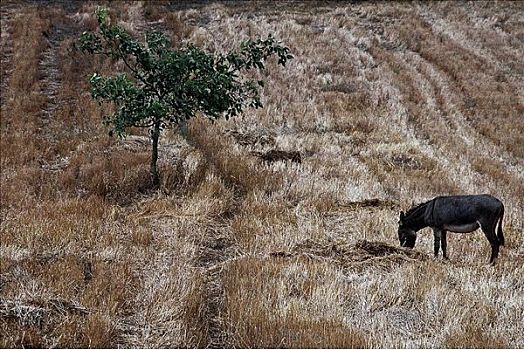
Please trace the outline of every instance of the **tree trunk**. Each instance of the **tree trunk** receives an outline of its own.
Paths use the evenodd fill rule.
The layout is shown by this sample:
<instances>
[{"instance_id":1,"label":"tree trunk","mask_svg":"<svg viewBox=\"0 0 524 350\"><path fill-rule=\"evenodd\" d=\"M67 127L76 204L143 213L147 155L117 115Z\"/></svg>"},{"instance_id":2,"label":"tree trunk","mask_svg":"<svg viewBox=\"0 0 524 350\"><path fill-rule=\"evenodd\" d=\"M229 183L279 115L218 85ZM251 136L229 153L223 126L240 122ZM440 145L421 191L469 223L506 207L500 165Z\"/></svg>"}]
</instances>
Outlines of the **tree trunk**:
<instances>
[{"instance_id":1,"label":"tree trunk","mask_svg":"<svg viewBox=\"0 0 524 350\"><path fill-rule=\"evenodd\" d=\"M152 183L154 189L158 189L160 184L160 180L158 172L157 164L158 156L158 143L160 132L160 121L156 121L151 132L152 148L152 152L150 168Z\"/></svg>"},{"instance_id":2,"label":"tree trunk","mask_svg":"<svg viewBox=\"0 0 524 350\"><path fill-rule=\"evenodd\" d=\"M185 139L188 144L193 146L192 140L190 139L189 135L188 124L188 120L184 118L182 118L178 123L178 131L181 136Z\"/></svg>"}]
</instances>

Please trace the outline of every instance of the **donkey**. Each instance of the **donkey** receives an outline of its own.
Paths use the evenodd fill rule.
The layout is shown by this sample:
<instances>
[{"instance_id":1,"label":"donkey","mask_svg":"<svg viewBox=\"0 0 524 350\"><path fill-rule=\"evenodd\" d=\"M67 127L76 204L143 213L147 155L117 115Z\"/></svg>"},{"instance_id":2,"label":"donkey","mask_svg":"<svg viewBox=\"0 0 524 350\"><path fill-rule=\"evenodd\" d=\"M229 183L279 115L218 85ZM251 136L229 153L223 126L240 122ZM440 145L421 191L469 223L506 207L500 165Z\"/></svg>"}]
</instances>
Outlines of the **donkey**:
<instances>
[{"instance_id":1,"label":"donkey","mask_svg":"<svg viewBox=\"0 0 524 350\"><path fill-rule=\"evenodd\" d=\"M493 265L498 256L499 246L504 245L504 238L502 228L502 222L504 214L504 205L500 200L490 195L484 194L482 195L441 196L420 204L410 209L405 213L401 211L398 230L398 236L401 246L411 248L415 247L416 232L426 227L432 227L434 235L434 254L437 258L441 244L444 259L448 259L447 254L447 243L446 238L447 232L466 233L472 232L480 227L491 245L492 251L489 263ZM498 230L495 229L498 223Z\"/></svg>"}]
</instances>

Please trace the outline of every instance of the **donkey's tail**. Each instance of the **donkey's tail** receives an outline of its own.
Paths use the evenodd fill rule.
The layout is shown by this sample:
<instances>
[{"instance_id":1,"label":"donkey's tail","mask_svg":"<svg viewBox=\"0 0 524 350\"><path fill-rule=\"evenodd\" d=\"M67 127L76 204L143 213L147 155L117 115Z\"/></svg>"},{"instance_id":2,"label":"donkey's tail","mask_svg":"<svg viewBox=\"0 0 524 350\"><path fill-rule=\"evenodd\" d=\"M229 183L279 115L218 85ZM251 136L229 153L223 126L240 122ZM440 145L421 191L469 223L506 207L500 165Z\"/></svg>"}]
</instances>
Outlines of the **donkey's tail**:
<instances>
[{"instance_id":1,"label":"donkey's tail","mask_svg":"<svg viewBox=\"0 0 524 350\"><path fill-rule=\"evenodd\" d=\"M502 228L502 224L504 213L504 205L502 205L501 209L500 209L498 221L497 238L498 238L500 245L504 246L505 241L504 238Z\"/></svg>"}]
</instances>

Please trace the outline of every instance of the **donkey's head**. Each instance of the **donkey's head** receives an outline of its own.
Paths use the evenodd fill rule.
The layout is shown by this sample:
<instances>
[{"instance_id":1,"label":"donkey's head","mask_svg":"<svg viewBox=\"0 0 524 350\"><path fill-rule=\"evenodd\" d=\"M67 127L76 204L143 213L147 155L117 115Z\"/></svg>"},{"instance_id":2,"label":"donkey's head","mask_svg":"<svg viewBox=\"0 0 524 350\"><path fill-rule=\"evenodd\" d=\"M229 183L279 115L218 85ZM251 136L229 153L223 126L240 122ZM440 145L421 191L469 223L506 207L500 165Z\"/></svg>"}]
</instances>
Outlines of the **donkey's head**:
<instances>
[{"instance_id":1,"label":"donkey's head","mask_svg":"<svg viewBox=\"0 0 524 350\"><path fill-rule=\"evenodd\" d=\"M398 236L401 246L404 247L412 248L415 246L416 238L416 231L407 224L405 218L406 218L405 213L401 211L399 220L398 225L399 223L398 232Z\"/></svg>"}]
</instances>

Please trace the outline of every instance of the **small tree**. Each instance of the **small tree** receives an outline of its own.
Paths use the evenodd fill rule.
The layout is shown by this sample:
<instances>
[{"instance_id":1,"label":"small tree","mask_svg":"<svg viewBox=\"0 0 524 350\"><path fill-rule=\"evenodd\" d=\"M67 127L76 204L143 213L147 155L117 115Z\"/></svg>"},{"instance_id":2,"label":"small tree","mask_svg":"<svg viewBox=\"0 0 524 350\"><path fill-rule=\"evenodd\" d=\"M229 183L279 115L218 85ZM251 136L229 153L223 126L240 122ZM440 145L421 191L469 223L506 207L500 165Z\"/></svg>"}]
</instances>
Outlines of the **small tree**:
<instances>
[{"instance_id":1,"label":"small tree","mask_svg":"<svg viewBox=\"0 0 524 350\"><path fill-rule=\"evenodd\" d=\"M158 32L148 32L145 36L145 43L139 42L121 27L110 23L107 8L98 8L95 13L99 26L99 32L83 32L76 46L85 53L105 55L115 61L122 61L128 72L106 77L95 73L89 78L92 97L101 104L105 102L113 103L117 110L112 115L104 116L104 124L110 127L110 136L114 133L124 138L129 127L137 127L150 128L152 147L150 171L154 187L159 187L159 176L157 166L159 137L162 130L184 123L199 113L214 120L223 117L227 119L242 113L246 107L262 107L259 89L264 83L260 80L247 79L241 75L251 69L265 70L264 62L275 53L278 57L278 63L284 66L291 57L289 48L281 46L271 35L265 40L248 40L243 42L238 49L225 53L211 53L190 44L180 50L172 49L170 41L165 34Z\"/></svg>"}]
</instances>

